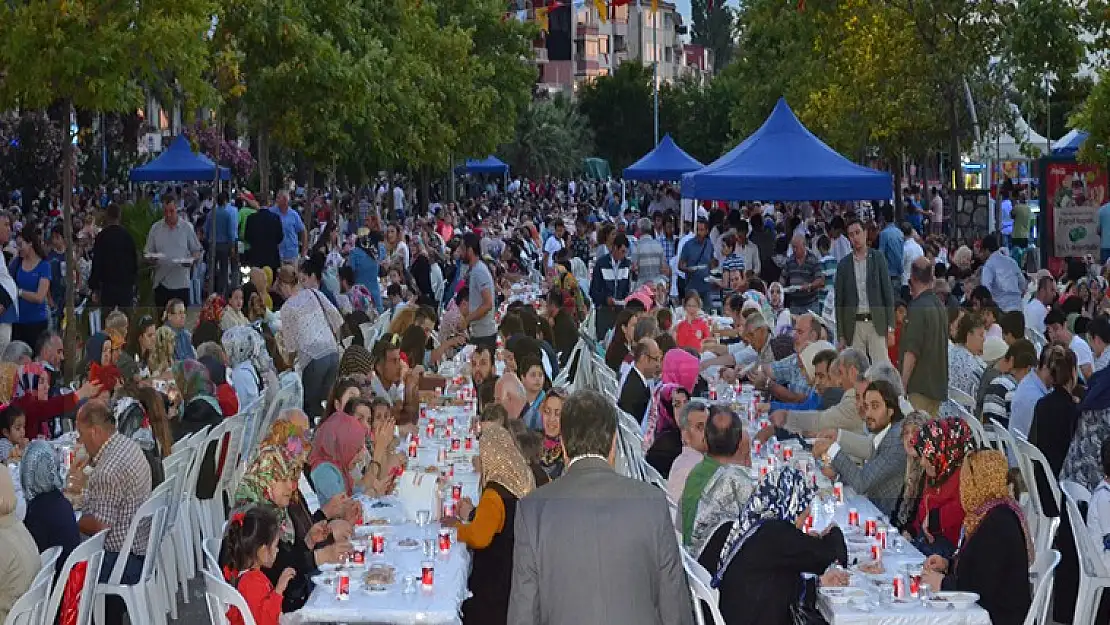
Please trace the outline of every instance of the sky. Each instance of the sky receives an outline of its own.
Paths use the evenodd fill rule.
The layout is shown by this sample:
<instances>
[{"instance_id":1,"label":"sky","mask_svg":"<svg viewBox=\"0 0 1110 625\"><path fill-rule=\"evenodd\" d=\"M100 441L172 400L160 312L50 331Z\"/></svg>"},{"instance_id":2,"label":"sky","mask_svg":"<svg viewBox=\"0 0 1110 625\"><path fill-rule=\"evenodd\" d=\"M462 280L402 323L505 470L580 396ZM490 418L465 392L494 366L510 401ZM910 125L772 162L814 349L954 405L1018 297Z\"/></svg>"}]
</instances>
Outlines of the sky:
<instances>
[{"instance_id":1,"label":"sky","mask_svg":"<svg viewBox=\"0 0 1110 625\"><path fill-rule=\"evenodd\" d=\"M678 12L682 15L684 24L690 25L691 20L691 7L690 0L675 0Z\"/></svg>"}]
</instances>

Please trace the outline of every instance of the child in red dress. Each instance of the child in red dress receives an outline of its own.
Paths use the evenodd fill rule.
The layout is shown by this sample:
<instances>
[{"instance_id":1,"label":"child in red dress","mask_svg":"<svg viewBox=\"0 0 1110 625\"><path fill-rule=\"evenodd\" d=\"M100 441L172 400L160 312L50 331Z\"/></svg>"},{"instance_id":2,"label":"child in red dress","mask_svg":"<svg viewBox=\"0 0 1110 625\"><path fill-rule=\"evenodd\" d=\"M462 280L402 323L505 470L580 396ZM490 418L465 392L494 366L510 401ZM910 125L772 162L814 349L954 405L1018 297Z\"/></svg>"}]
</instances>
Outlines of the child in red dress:
<instances>
[{"instance_id":1,"label":"child in red dress","mask_svg":"<svg viewBox=\"0 0 1110 625\"><path fill-rule=\"evenodd\" d=\"M225 580L236 588L247 602L256 625L276 625L282 612L283 593L296 572L292 567L284 569L275 587L259 568L272 566L277 555L281 529L278 517L272 509L262 506L251 506L245 510L233 513L227 527L221 558L226 560L221 563ZM231 625L243 625L244 621L237 607L230 607L227 616Z\"/></svg>"}]
</instances>

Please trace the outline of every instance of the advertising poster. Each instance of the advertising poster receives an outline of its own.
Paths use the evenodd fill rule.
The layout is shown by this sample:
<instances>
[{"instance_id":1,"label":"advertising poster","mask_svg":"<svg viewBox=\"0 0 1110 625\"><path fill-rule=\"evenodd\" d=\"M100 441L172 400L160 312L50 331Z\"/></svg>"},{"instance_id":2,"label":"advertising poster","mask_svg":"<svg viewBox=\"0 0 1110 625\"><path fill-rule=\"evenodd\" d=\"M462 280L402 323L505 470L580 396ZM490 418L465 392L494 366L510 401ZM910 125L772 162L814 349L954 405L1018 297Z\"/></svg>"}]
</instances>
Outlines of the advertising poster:
<instances>
[{"instance_id":1,"label":"advertising poster","mask_svg":"<svg viewBox=\"0 0 1110 625\"><path fill-rule=\"evenodd\" d=\"M1105 168L1073 162L1048 162L1044 183L1044 196L1049 203L1050 212L1049 219L1049 240L1053 242L1052 255L1059 258L1093 256L1099 258L1100 238L1098 232L1098 211L1100 206L1107 201L1107 174Z\"/></svg>"}]
</instances>

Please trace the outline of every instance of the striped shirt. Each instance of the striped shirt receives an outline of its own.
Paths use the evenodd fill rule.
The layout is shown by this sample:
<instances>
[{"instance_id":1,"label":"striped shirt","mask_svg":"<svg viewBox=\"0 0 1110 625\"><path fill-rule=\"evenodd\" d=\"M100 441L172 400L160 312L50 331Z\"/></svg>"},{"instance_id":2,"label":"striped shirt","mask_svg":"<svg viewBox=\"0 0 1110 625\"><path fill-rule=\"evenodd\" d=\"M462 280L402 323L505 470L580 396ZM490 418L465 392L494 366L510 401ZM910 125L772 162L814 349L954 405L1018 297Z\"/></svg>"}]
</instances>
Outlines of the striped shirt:
<instances>
[{"instance_id":1,"label":"striped shirt","mask_svg":"<svg viewBox=\"0 0 1110 625\"><path fill-rule=\"evenodd\" d=\"M982 415L984 421L991 418L995 419L1004 426L1008 428L1012 399L1018 383L1016 379L1010 374L1002 374L995 377L987 387L984 395Z\"/></svg>"}]
</instances>

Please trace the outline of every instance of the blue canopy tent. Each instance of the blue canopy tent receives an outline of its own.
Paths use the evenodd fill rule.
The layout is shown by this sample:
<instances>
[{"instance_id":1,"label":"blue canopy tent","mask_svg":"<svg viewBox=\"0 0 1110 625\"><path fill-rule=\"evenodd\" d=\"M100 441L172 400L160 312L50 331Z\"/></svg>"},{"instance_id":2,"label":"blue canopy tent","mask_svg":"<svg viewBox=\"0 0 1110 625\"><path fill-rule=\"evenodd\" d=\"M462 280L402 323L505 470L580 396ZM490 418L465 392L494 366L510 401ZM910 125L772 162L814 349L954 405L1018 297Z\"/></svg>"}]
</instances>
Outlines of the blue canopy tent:
<instances>
[{"instance_id":1,"label":"blue canopy tent","mask_svg":"<svg viewBox=\"0 0 1110 625\"><path fill-rule=\"evenodd\" d=\"M190 181L214 180L217 166L207 157L193 152L187 138L180 134L163 153L149 163L133 169L130 174L130 180L134 182ZM230 180L230 170L225 167L219 167L220 180Z\"/></svg>"},{"instance_id":2,"label":"blue canopy tent","mask_svg":"<svg viewBox=\"0 0 1110 625\"><path fill-rule=\"evenodd\" d=\"M708 166L682 176L682 195L687 198L735 201L760 200L798 201L817 200L847 201L852 200L884 200L892 197L893 182L891 174L871 169L849 161L826 145L800 123L784 99L780 98L771 114L759 129L735 148Z\"/></svg>"},{"instance_id":3,"label":"blue canopy tent","mask_svg":"<svg viewBox=\"0 0 1110 625\"><path fill-rule=\"evenodd\" d=\"M455 170L456 174L492 174L507 175L509 170L509 166L494 156L492 155L484 159L468 159L464 165L458 166Z\"/></svg>"},{"instance_id":4,"label":"blue canopy tent","mask_svg":"<svg viewBox=\"0 0 1110 625\"><path fill-rule=\"evenodd\" d=\"M673 140L670 135L666 134L655 148L632 165L624 169L624 179L631 180L674 181L680 180L683 174L700 169L704 166L680 148Z\"/></svg>"},{"instance_id":5,"label":"blue canopy tent","mask_svg":"<svg viewBox=\"0 0 1110 625\"><path fill-rule=\"evenodd\" d=\"M1063 137L1053 143L1052 148L1052 154L1062 156L1074 156L1078 151L1083 143L1088 138L1089 133L1081 130L1073 129Z\"/></svg>"}]
</instances>

